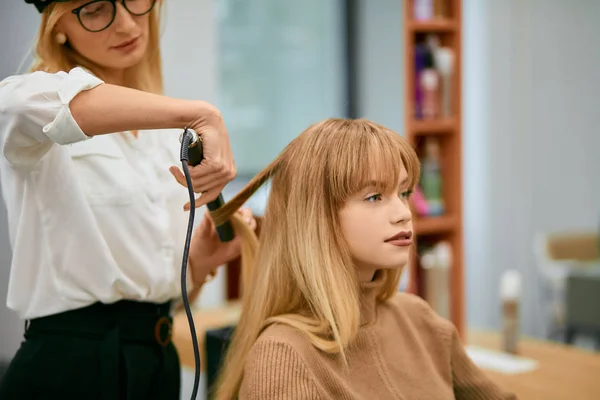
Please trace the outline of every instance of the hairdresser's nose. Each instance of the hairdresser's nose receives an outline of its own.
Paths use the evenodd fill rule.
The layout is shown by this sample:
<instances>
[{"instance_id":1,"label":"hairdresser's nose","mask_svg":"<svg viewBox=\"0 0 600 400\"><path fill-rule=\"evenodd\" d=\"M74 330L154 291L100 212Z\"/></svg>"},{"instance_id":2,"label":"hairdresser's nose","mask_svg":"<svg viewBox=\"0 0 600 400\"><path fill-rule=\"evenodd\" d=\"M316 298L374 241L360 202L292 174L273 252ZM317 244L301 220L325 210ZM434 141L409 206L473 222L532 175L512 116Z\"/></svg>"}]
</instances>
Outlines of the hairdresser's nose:
<instances>
[{"instance_id":1,"label":"hairdresser's nose","mask_svg":"<svg viewBox=\"0 0 600 400\"><path fill-rule=\"evenodd\" d=\"M391 202L391 213L390 211L391 219L392 224L403 224L408 222L412 220L412 215L408 200L400 194Z\"/></svg>"},{"instance_id":2,"label":"hairdresser's nose","mask_svg":"<svg viewBox=\"0 0 600 400\"><path fill-rule=\"evenodd\" d=\"M122 33L126 33L132 30L137 25L133 17L127 10L121 2L115 2L116 12L115 20L114 22L117 32Z\"/></svg>"}]
</instances>

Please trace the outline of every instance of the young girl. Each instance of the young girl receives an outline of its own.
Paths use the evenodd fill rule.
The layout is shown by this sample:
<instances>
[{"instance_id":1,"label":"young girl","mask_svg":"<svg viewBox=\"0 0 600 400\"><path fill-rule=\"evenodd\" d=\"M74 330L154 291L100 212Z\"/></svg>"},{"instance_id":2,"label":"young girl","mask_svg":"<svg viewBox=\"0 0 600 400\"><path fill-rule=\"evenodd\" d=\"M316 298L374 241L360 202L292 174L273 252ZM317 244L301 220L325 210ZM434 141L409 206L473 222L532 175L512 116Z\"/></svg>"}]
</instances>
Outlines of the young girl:
<instances>
[{"instance_id":1,"label":"young girl","mask_svg":"<svg viewBox=\"0 0 600 400\"><path fill-rule=\"evenodd\" d=\"M244 270L244 302L242 315L231 343L217 390L218 399L424 399L514 399L497 387L470 361L452 324L438 316L420 297L398 292L399 277L407 261L414 236L408 199L417 182L420 170L419 161L412 147L398 134L378 124L364 120L330 119L310 127L297 138L240 193L213 216L216 223L230 216L268 179L273 182L254 262L253 240L246 240L243 255L253 268ZM238 234L251 238L253 232L238 223Z\"/></svg>"}]
</instances>

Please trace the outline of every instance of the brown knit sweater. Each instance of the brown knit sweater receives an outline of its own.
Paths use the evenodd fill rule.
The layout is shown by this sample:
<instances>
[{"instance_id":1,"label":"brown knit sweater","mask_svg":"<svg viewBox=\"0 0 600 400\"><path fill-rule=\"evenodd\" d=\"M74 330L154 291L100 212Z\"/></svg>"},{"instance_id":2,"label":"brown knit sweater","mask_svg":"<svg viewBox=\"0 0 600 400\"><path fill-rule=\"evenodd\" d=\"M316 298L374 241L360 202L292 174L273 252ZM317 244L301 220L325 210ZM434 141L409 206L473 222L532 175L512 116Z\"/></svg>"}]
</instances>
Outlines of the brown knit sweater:
<instances>
[{"instance_id":1,"label":"brown knit sweater","mask_svg":"<svg viewBox=\"0 0 600 400\"><path fill-rule=\"evenodd\" d=\"M244 368L244 377L239 395L239 400L298 400L351 399L382 400L393 399L414 400L479 399L483 400L516 399L514 395L504 392L489 380L468 358L453 325L435 314L425 301L416 296L399 293L386 302L376 301L376 295L382 284L382 273L374 281L362 285L361 290L362 321L358 336L347 351L349 368L344 367L339 356L328 355L314 348L303 334L293 328L280 324L270 326L259 336L250 353Z\"/></svg>"}]
</instances>

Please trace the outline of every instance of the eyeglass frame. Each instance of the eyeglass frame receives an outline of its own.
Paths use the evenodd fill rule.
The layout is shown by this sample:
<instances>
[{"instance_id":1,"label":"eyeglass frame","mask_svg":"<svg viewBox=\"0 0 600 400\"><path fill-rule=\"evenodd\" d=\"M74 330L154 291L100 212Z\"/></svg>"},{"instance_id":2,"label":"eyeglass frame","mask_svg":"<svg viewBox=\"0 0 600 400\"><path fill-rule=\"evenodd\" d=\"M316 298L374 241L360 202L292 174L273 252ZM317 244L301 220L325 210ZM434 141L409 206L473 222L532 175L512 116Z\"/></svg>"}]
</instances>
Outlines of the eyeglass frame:
<instances>
[{"instance_id":1,"label":"eyeglass frame","mask_svg":"<svg viewBox=\"0 0 600 400\"><path fill-rule=\"evenodd\" d=\"M94 33L100 32L105 30L109 28L114 22L116 18L117 12L117 4L116 4L119 0L93 0L72 10L71 12L76 15L80 24L86 31ZM104 28L97 30L91 30L87 28L82 21L80 14L83 9L84 8L92 4L102 2L108 2L112 3L113 7L113 14L111 19L109 23ZM123 6L127 12L134 16L142 16L147 14L151 12L156 4L156 0L152 0L152 4L150 8L146 12L139 14L134 13L129 10L126 4L126 0L121 0Z\"/></svg>"}]
</instances>

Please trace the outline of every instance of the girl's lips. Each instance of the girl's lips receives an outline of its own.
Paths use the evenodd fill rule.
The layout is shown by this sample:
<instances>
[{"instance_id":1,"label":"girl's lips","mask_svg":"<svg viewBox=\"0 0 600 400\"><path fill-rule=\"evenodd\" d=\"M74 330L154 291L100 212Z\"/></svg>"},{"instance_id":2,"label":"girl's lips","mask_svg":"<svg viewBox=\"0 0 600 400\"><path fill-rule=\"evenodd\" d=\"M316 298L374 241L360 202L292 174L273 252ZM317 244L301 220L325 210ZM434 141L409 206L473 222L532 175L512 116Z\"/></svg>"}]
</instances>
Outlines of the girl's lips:
<instances>
[{"instance_id":1,"label":"girl's lips","mask_svg":"<svg viewBox=\"0 0 600 400\"><path fill-rule=\"evenodd\" d=\"M396 246L408 246L412 244L412 231L402 231L387 239L385 242Z\"/></svg>"}]
</instances>

